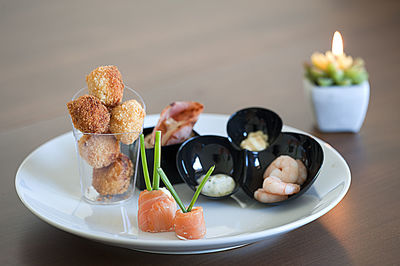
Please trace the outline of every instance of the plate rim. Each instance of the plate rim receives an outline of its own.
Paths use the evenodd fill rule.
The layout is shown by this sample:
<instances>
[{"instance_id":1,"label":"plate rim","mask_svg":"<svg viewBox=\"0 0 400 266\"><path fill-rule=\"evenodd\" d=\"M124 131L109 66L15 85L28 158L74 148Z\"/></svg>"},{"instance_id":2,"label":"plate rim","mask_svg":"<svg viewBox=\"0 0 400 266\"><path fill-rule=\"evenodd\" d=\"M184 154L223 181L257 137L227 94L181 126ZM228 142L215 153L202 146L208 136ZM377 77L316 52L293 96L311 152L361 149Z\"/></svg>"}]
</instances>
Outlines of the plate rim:
<instances>
[{"instance_id":1,"label":"plate rim","mask_svg":"<svg viewBox=\"0 0 400 266\"><path fill-rule=\"evenodd\" d=\"M176 247L181 248L200 249L198 248L210 249L211 246L217 246L223 244L227 246L232 244L236 246L241 243L253 243L297 228L305 225L321 217L334 208L346 196L351 184L351 172L349 166L341 154L329 144L318 138L306 132L284 124L282 132L298 132L310 136L318 141L324 149L329 148L345 166L346 177L344 181L344 187L341 192L330 204L314 213L300 219L275 227L260 231L236 235L202 239L194 241L190 241L190 246L187 241L183 241L178 239L174 240L161 240L120 237L115 235L102 232L98 233L95 230L90 233L84 230L75 229L68 227L61 223L56 222L43 215L32 207L25 199L18 183L21 178L21 172L26 163L44 146L54 141L64 138L68 135L72 135L72 131L64 133L48 140L29 153L22 162L18 168L15 179L15 186L17 194L23 204L36 216L47 223L57 228L75 235L106 243L111 243L121 245L128 245L135 249L136 245L140 249L152 247L169 249ZM205 113L200 116L206 117L218 117L222 119L228 119L230 115ZM146 115L149 119L160 116L158 114Z\"/></svg>"}]
</instances>

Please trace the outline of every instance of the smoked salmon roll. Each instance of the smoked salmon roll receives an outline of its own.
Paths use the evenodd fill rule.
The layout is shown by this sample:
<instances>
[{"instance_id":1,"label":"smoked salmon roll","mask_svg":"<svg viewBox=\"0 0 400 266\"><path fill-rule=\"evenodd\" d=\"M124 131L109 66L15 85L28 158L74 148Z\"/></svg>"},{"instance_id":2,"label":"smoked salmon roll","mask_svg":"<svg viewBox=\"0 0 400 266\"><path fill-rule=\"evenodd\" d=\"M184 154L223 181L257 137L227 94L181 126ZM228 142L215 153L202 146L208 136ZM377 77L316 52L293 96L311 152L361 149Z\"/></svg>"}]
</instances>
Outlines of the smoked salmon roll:
<instances>
[{"instance_id":1,"label":"smoked salmon roll","mask_svg":"<svg viewBox=\"0 0 400 266\"><path fill-rule=\"evenodd\" d=\"M145 190L141 192L139 196L138 207L138 225L140 230L153 233L160 232L164 232L173 231L174 227L174 219L177 208L176 203L174 199L168 190L161 188L157 190L149 191Z\"/></svg>"},{"instance_id":2,"label":"smoked salmon roll","mask_svg":"<svg viewBox=\"0 0 400 266\"><path fill-rule=\"evenodd\" d=\"M203 212L203 207L195 207L189 212L183 213L182 210L178 210L175 215L174 224L175 232L178 238L186 240L199 239L203 238L206 233L206 229Z\"/></svg>"}]
</instances>

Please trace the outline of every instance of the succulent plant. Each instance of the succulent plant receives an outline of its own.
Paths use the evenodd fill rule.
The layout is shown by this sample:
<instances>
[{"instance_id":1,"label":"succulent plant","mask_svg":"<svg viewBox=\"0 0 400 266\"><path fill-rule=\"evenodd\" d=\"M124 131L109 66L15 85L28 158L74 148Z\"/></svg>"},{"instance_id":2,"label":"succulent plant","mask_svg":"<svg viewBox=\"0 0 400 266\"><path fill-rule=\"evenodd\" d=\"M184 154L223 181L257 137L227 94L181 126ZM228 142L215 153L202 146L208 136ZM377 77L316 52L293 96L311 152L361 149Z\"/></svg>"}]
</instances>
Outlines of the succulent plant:
<instances>
[{"instance_id":1,"label":"succulent plant","mask_svg":"<svg viewBox=\"0 0 400 266\"><path fill-rule=\"evenodd\" d=\"M343 54L339 56L335 56L330 52L325 53L327 54L316 53L311 56L311 63L304 63L306 78L312 83L318 86L348 86L362 83L368 79L368 74L364 65L364 61L360 58L353 60L352 57Z\"/></svg>"}]
</instances>

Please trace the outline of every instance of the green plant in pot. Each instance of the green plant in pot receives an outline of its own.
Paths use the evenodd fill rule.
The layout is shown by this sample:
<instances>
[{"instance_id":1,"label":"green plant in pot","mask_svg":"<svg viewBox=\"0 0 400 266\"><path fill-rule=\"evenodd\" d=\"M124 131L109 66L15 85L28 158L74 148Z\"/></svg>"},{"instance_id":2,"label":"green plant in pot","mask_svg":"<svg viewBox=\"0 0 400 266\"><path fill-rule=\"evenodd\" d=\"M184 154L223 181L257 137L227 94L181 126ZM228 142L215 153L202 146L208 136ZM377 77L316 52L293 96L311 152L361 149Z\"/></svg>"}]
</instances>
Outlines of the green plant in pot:
<instances>
[{"instance_id":1,"label":"green plant in pot","mask_svg":"<svg viewBox=\"0 0 400 266\"><path fill-rule=\"evenodd\" d=\"M333 39L332 50L324 54L320 53L314 53L311 57L311 63L304 63L305 73L304 85L306 93L312 104L315 118L319 129L324 132L358 132L362 126L368 106L370 89L368 79L368 74L365 68L364 61L360 58L354 59L343 52L343 42L339 33L336 31Z\"/></svg>"}]
</instances>

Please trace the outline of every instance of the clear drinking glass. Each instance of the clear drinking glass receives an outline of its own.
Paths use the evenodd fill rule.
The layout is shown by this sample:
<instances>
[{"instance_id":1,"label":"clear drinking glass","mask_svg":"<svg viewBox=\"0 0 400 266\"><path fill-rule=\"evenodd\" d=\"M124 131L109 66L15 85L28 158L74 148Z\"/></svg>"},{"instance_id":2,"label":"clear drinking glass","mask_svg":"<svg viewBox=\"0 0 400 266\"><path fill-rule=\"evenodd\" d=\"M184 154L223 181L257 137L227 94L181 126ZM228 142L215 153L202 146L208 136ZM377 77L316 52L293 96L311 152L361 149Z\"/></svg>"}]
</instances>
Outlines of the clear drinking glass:
<instances>
[{"instance_id":1,"label":"clear drinking glass","mask_svg":"<svg viewBox=\"0 0 400 266\"><path fill-rule=\"evenodd\" d=\"M126 145L116 139L126 134L134 134L138 136L142 133L142 129L138 132L132 132L113 134L110 133L106 134L84 133L76 129L72 123L76 147L79 169L82 196L87 202L95 204L115 204L129 199L133 194L135 187L139 157L139 137L132 144ZM135 91L128 87L124 87L124 94L122 102L129 100L135 100L145 109L145 105L140 95ZM89 93L87 88L83 88L76 93L73 97L74 100L81 96Z\"/></svg>"}]
</instances>

